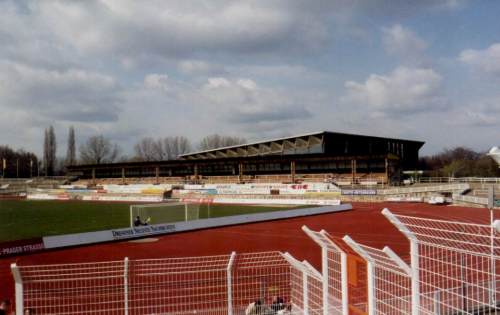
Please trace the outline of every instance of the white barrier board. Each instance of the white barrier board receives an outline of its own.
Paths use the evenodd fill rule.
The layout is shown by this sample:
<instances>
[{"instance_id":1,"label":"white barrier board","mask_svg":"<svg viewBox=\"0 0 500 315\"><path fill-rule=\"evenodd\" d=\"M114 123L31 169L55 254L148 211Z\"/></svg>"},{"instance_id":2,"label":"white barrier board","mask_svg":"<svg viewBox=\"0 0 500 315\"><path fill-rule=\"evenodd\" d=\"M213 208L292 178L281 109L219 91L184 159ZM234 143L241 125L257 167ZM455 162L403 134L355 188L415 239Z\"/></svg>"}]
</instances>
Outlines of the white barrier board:
<instances>
[{"instance_id":1,"label":"white barrier board","mask_svg":"<svg viewBox=\"0 0 500 315\"><path fill-rule=\"evenodd\" d=\"M270 199L262 198L233 198L215 197L213 199L213 203L228 204L261 204L298 205L340 205L340 200L336 199L290 199L268 198Z\"/></svg>"},{"instance_id":2,"label":"white barrier board","mask_svg":"<svg viewBox=\"0 0 500 315\"><path fill-rule=\"evenodd\" d=\"M283 211L278 211L213 218L196 220L147 226L143 226L136 228L127 228L102 231L43 237L45 248L55 248L88 244L118 240L136 238L146 236L179 232L218 227L240 224L260 222L305 216L332 213L341 211L352 210L351 204L342 204L342 205L307 208Z\"/></svg>"}]
</instances>

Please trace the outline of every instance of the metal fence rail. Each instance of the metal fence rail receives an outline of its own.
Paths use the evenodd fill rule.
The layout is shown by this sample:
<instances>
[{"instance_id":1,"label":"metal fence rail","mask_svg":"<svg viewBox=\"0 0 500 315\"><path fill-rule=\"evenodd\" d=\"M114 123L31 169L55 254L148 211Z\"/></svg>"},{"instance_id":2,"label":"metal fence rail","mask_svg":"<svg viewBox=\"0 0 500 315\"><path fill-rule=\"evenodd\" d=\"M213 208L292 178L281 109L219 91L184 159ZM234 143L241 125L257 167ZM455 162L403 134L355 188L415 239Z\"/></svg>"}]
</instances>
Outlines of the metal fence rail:
<instances>
[{"instance_id":1,"label":"metal fence rail","mask_svg":"<svg viewBox=\"0 0 500 315\"><path fill-rule=\"evenodd\" d=\"M299 261L287 253L271 252L180 258L113 261L109 262L32 266L11 265L16 285L16 314L21 315L26 308L31 308L38 314L175 314L234 315L253 314L257 315L298 314L314 315L341 314L410 314L414 315L447 314L500 314L500 220L490 224L477 224L424 218L395 214L385 209L381 212L410 240L410 260L405 262L387 247L380 249L360 244L348 236L344 236L342 245L325 231L314 231L304 226L303 230L321 249L321 273L306 261ZM367 286L353 284L366 276ZM353 259L352 251L358 254L359 258Z\"/></svg>"},{"instance_id":2,"label":"metal fence rail","mask_svg":"<svg viewBox=\"0 0 500 315\"><path fill-rule=\"evenodd\" d=\"M333 314L344 314L348 313L348 301L347 256L345 252L331 240L331 236L324 230L318 232L310 229L306 226L303 226L302 229L311 239L321 247L322 263L324 314Z\"/></svg>"},{"instance_id":3,"label":"metal fence rail","mask_svg":"<svg viewBox=\"0 0 500 315\"><path fill-rule=\"evenodd\" d=\"M323 281L322 274L318 271L306 261L300 262L287 253L286 252L283 256L293 268L291 270L290 286L291 292L291 308L292 314L317 315L322 315L324 310Z\"/></svg>"},{"instance_id":4,"label":"metal fence rail","mask_svg":"<svg viewBox=\"0 0 500 315\"><path fill-rule=\"evenodd\" d=\"M500 178L496 177L421 177L417 178L416 182L423 183L454 183L452 182L459 183L495 183L499 184L500 182Z\"/></svg>"},{"instance_id":5,"label":"metal fence rail","mask_svg":"<svg viewBox=\"0 0 500 315\"><path fill-rule=\"evenodd\" d=\"M497 304L499 292L500 275L498 272L500 268L500 237L493 225L479 224L429 219L399 215L395 215L386 209L382 213L410 240L412 261L413 280L419 284L414 290L419 290L419 308L421 314L495 314L500 310Z\"/></svg>"},{"instance_id":6,"label":"metal fence rail","mask_svg":"<svg viewBox=\"0 0 500 315\"><path fill-rule=\"evenodd\" d=\"M291 300L291 274L309 272L310 282L304 291L309 297L309 305L322 308L322 301L313 295L321 291L321 275L312 272L310 266L302 263L298 265L292 264L279 252L270 252L243 254L233 253L229 255L161 259L129 260L95 263L35 266L23 266L11 265L16 283L16 314L23 314L25 309L30 308L38 314L201 314L244 314L251 303L261 304L260 309L287 309L293 304L301 305ZM287 258L294 259L289 254ZM280 305L275 305L279 299Z\"/></svg>"},{"instance_id":7,"label":"metal fence rail","mask_svg":"<svg viewBox=\"0 0 500 315\"><path fill-rule=\"evenodd\" d=\"M430 185L414 187L405 187L397 188L381 189L377 190L377 194L382 195L394 195L411 194L433 192L443 192L441 191L450 192L462 192L470 189L470 185L467 183L449 183L451 184L434 185Z\"/></svg>"},{"instance_id":8,"label":"metal fence rail","mask_svg":"<svg viewBox=\"0 0 500 315\"><path fill-rule=\"evenodd\" d=\"M462 202L476 204L482 206L487 206L488 204L488 198L486 197L471 196L456 194L453 195L453 200Z\"/></svg>"},{"instance_id":9,"label":"metal fence rail","mask_svg":"<svg viewBox=\"0 0 500 315\"><path fill-rule=\"evenodd\" d=\"M354 250L367 261L368 277L368 296L369 314L412 314L412 299L416 298L412 293L412 270L403 260L388 247L386 247L382 250L357 243L350 236L345 236L344 241Z\"/></svg>"}]
</instances>

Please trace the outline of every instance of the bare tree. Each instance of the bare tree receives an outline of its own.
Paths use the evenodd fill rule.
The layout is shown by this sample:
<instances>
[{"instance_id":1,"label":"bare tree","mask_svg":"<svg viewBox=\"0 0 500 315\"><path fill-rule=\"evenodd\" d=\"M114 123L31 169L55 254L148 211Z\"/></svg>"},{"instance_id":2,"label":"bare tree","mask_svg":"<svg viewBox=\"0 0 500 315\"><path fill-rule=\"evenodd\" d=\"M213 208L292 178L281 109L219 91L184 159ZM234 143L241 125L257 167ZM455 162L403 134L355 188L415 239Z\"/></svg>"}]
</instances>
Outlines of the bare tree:
<instances>
[{"instance_id":1,"label":"bare tree","mask_svg":"<svg viewBox=\"0 0 500 315\"><path fill-rule=\"evenodd\" d=\"M80 146L80 159L83 164L94 164L111 163L115 161L118 157L120 153L120 149L117 144L112 144L110 140L101 135L90 137L86 142Z\"/></svg>"},{"instance_id":2,"label":"bare tree","mask_svg":"<svg viewBox=\"0 0 500 315\"><path fill-rule=\"evenodd\" d=\"M183 136L172 136L170 137L160 138L156 140L150 137L143 138L134 146L135 156L135 160L144 161L149 161L170 160L178 158L179 155L189 152L191 149L190 140Z\"/></svg>"},{"instance_id":3,"label":"bare tree","mask_svg":"<svg viewBox=\"0 0 500 315\"><path fill-rule=\"evenodd\" d=\"M142 139L137 143L136 143L134 147L135 155L135 159L141 161L156 161L164 159L163 154L162 144L160 140L156 140L151 137L147 137Z\"/></svg>"},{"instance_id":4,"label":"bare tree","mask_svg":"<svg viewBox=\"0 0 500 315\"><path fill-rule=\"evenodd\" d=\"M245 138L236 137L232 136L222 136L217 134L213 134L205 137L200 141L199 148L201 150L207 150L237 145L242 144L246 142Z\"/></svg>"},{"instance_id":5,"label":"bare tree","mask_svg":"<svg viewBox=\"0 0 500 315\"><path fill-rule=\"evenodd\" d=\"M65 163L66 166L71 166L76 164L76 152L75 135L75 131L73 126L72 125L69 129L68 139L67 152Z\"/></svg>"},{"instance_id":6,"label":"bare tree","mask_svg":"<svg viewBox=\"0 0 500 315\"><path fill-rule=\"evenodd\" d=\"M162 146L164 154L164 159L172 160L173 159L177 159L179 155L187 153L191 151L191 145L189 139L183 136L174 136L172 137L165 137L162 142Z\"/></svg>"}]
</instances>

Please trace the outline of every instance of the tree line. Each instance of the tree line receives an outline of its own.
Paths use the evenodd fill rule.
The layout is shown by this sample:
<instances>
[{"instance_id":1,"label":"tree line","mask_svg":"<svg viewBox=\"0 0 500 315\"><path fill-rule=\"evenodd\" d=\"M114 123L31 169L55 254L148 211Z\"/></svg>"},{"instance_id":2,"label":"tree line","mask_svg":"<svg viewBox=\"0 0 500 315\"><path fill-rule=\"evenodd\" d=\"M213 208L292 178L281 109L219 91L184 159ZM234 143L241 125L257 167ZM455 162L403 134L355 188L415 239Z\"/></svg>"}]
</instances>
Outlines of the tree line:
<instances>
[{"instance_id":1,"label":"tree line","mask_svg":"<svg viewBox=\"0 0 500 315\"><path fill-rule=\"evenodd\" d=\"M437 154L422 157L419 162L420 166L420 169L427 171L427 176L440 177L500 177L500 170L497 164L484 152L478 152L468 148L462 147L457 147L450 149L446 149Z\"/></svg>"},{"instance_id":2,"label":"tree line","mask_svg":"<svg viewBox=\"0 0 500 315\"><path fill-rule=\"evenodd\" d=\"M56 135L54 127L50 126L44 130L44 135L42 159L38 159L34 153L21 150L16 151L7 146L0 146L0 175L7 177L53 176L64 175L68 166L80 164L98 164L133 161L156 161L177 159L179 155L185 154L197 150L206 150L245 143L247 139L230 136L224 136L216 134L206 136L195 147L187 137L181 136L171 136L154 138L146 137L139 140L134 146L132 156L126 156L119 145L103 135L93 135L86 139L77 149L76 142L75 128L71 126L68 131L66 151L65 157L58 156L58 151Z\"/></svg>"},{"instance_id":3,"label":"tree line","mask_svg":"<svg viewBox=\"0 0 500 315\"><path fill-rule=\"evenodd\" d=\"M37 157L34 153L25 151L21 149L19 150L15 150L6 145L0 145L0 177L13 178L19 177L20 178L26 178L36 176L39 172L40 163Z\"/></svg>"},{"instance_id":4,"label":"tree line","mask_svg":"<svg viewBox=\"0 0 500 315\"><path fill-rule=\"evenodd\" d=\"M16 151L7 146L0 146L0 175L7 177L28 177L40 175L52 176L65 174L66 168L73 165L82 164L98 164L133 161L156 161L177 159L180 155L195 151L201 151L241 144L248 142L244 138L214 134L206 136L195 145L186 136L148 137L140 139L133 147L133 154L129 156L124 155L120 146L103 135L95 135L91 136L81 143L77 151L75 130L73 126L69 127L67 139L66 153L65 157L58 157L56 135L54 128L50 126L44 130L43 155L41 161L34 153L21 150ZM459 177L475 176L482 177L500 177L500 170L494 161L483 152L478 152L468 148L458 147L451 149L446 149L439 153L419 158L419 169L426 171L426 176Z\"/></svg>"}]
</instances>

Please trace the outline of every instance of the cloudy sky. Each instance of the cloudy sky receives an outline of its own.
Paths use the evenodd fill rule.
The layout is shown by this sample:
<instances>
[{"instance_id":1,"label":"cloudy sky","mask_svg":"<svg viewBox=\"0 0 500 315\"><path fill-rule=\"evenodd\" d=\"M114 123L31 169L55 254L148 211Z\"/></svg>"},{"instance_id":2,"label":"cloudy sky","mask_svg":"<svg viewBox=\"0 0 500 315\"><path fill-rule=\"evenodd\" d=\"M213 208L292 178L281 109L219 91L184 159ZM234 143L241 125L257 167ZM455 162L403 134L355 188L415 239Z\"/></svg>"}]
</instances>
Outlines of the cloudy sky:
<instances>
[{"instance_id":1,"label":"cloudy sky","mask_svg":"<svg viewBox=\"0 0 500 315\"><path fill-rule=\"evenodd\" d=\"M434 0L406 1L379 0L239 1L232 0L158 1L111 0L91 1L0 1L0 143L41 153L44 127L54 125L58 137L60 154L64 154L68 126L74 125L80 144L90 135L103 134L118 142L127 154L138 139L148 136L186 135L195 142L206 134L217 133L241 136L251 140L325 130L408 138L427 141L421 153L427 154L458 145L484 150L500 142L500 1Z\"/></svg>"}]
</instances>

